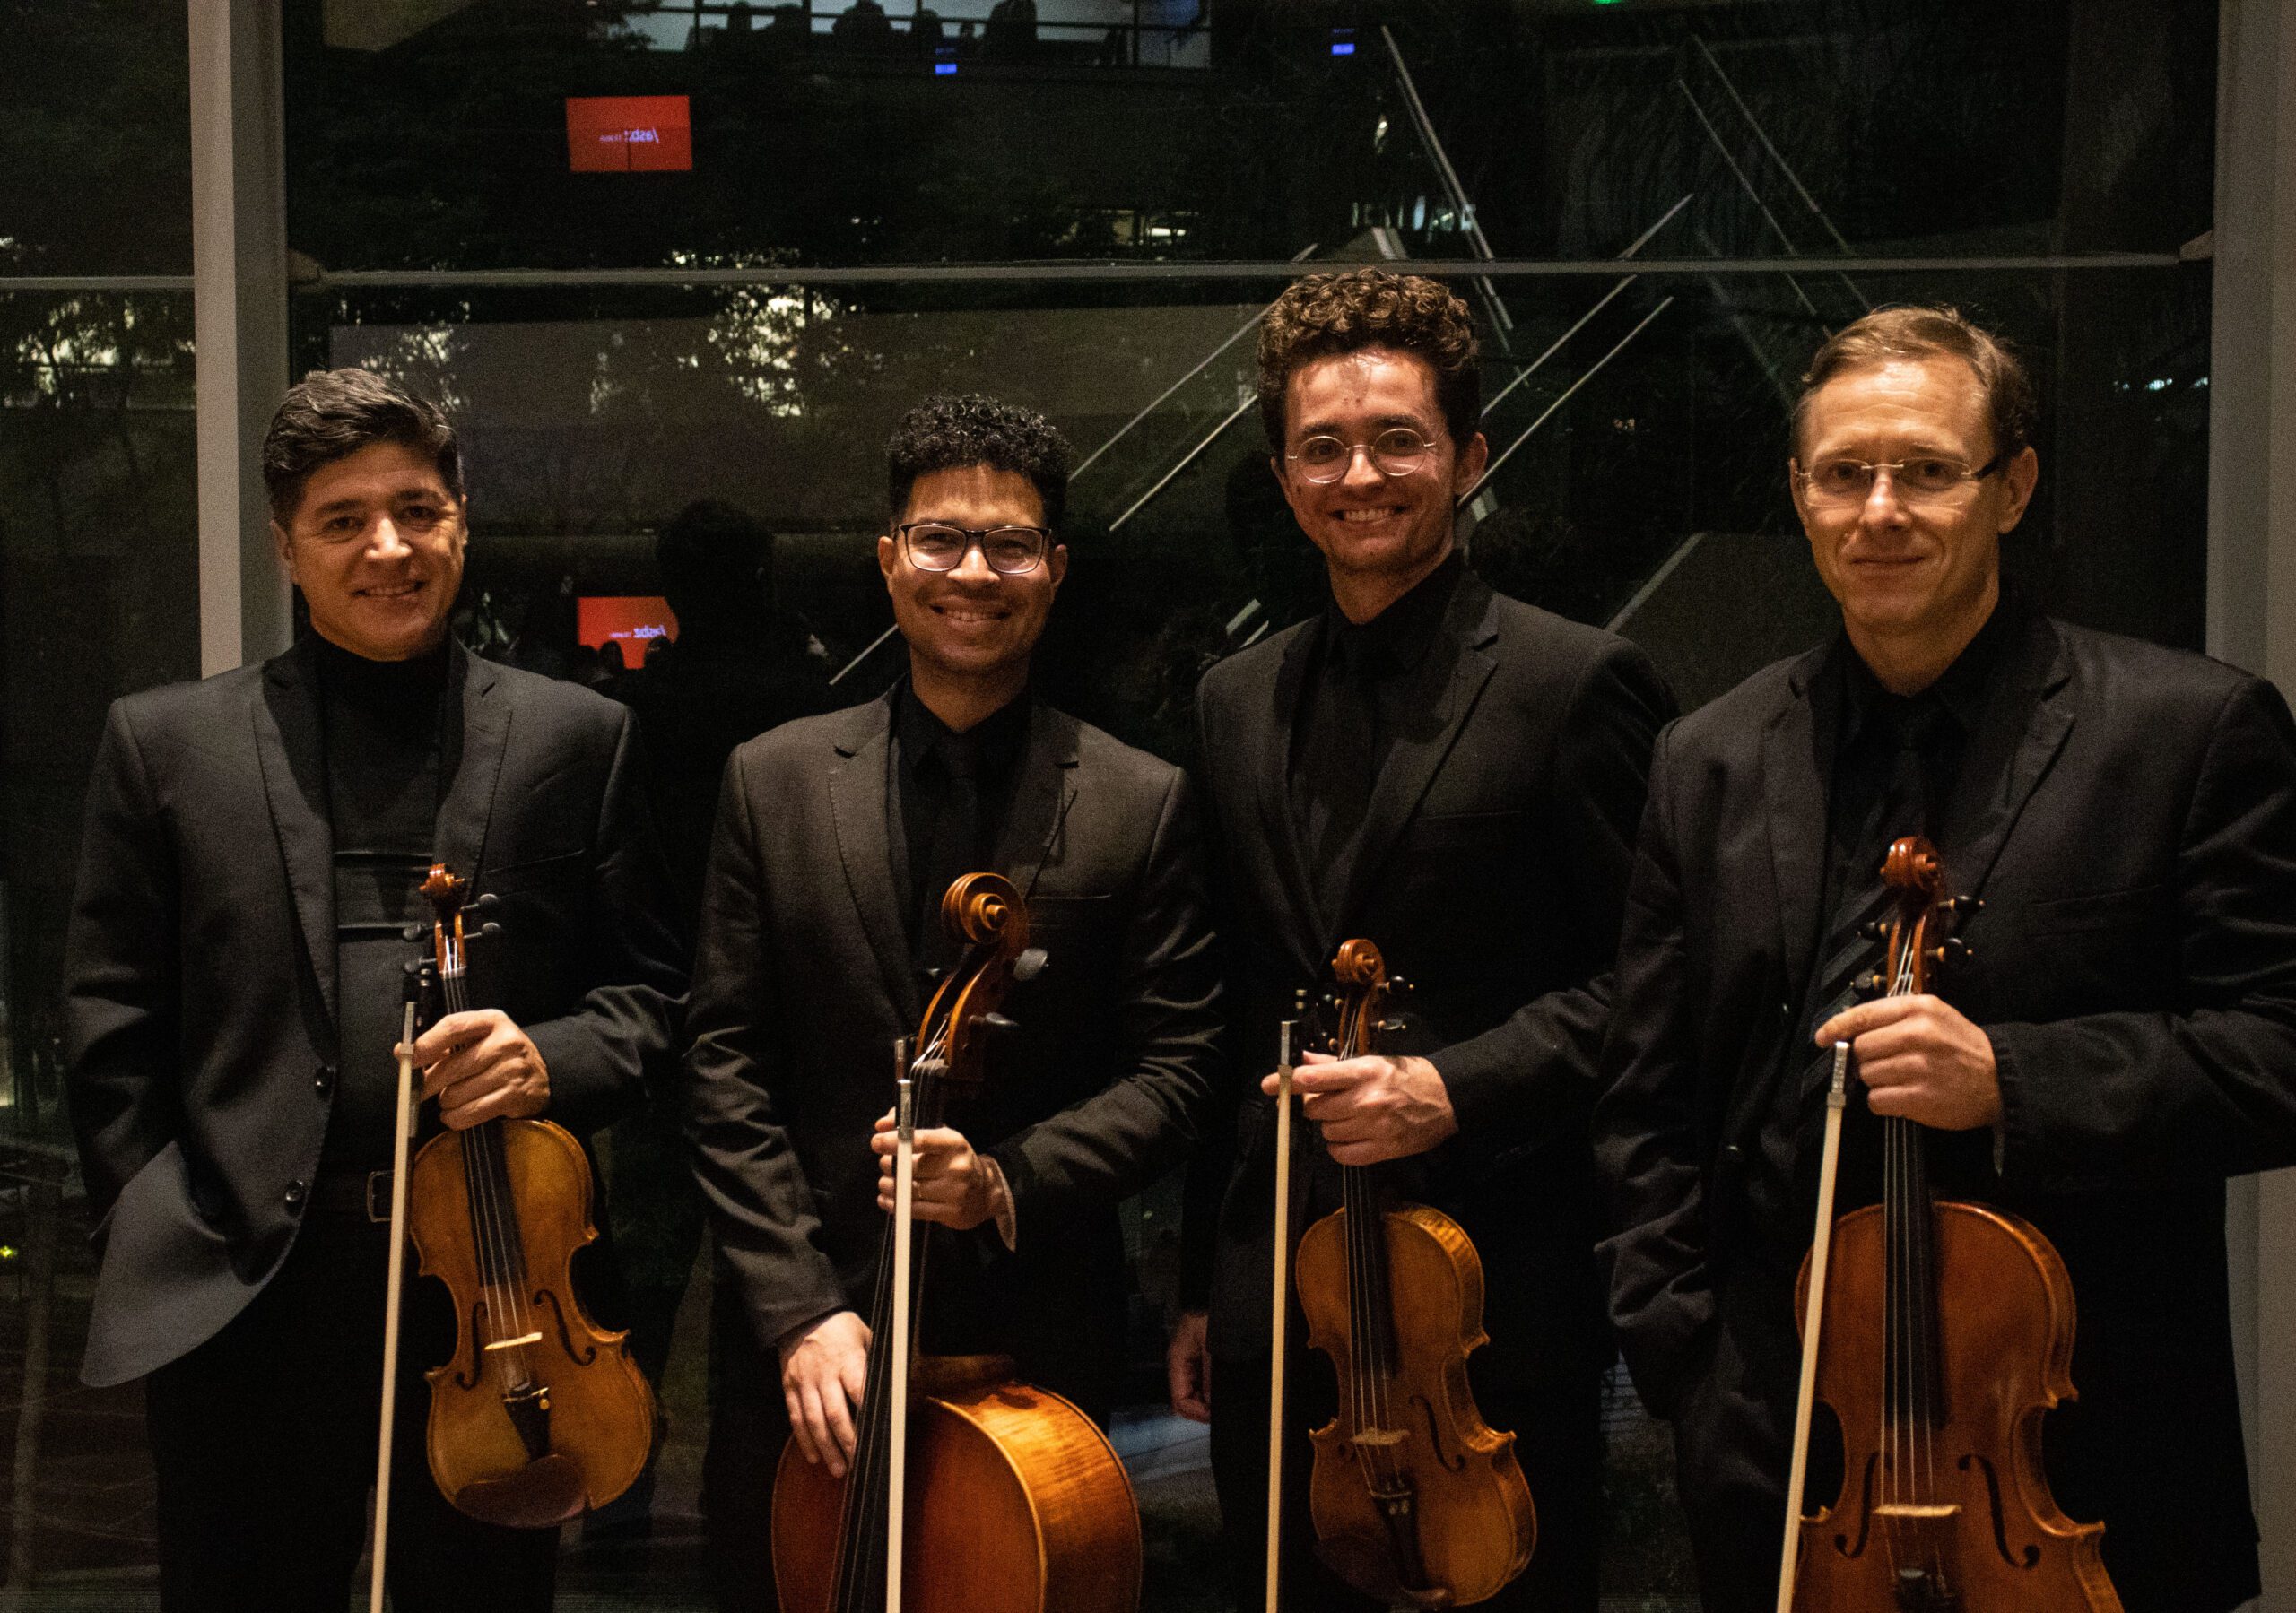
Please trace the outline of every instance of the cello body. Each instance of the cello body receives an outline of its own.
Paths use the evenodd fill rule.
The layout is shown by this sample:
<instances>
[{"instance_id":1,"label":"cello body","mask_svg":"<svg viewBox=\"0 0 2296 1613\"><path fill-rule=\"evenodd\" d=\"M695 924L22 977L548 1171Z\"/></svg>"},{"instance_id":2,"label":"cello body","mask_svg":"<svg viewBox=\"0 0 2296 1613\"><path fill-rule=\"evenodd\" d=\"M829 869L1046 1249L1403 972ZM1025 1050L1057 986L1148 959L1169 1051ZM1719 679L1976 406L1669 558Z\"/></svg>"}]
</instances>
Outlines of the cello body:
<instances>
[{"instance_id":1,"label":"cello body","mask_svg":"<svg viewBox=\"0 0 2296 1613\"><path fill-rule=\"evenodd\" d=\"M1515 1435L1492 1430L1475 1406L1465 1374L1466 1357L1484 1342L1483 1270L1474 1245L1451 1217L1415 1202L1387 1210L1381 1218L1393 1292L1411 1299L1394 1307L1397 1371L1389 1380L1389 1404L1424 1456L1411 1465L1418 1552L1428 1583L1444 1586L1456 1606L1484 1601L1523 1571L1532 1556L1536 1532L1532 1498L1513 1449ZM1364 1467L1345 1396L1337 1416L1312 1435L1310 1510L1320 1554L1335 1573L1358 1587L1392 1580L1389 1526ZM1317 1221L1302 1237L1297 1258L1298 1288L1312 1347L1330 1357L1342 1385L1352 1378L1346 1283L1347 1210L1343 1209Z\"/></svg>"},{"instance_id":2,"label":"cello body","mask_svg":"<svg viewBox=\"0 0 2296 1613\"><path fill-rule=\"evenodd\" d=\"M909 1487L913 1496L964 1497L964 1505L910 1505L904 1515L905 1556L929 1567L904 1578L903 1613L1047 1613L1137 1608L1142 1570L1141 1534L1130 1481L1104 1434L1069 1402L1050 1392L1011 1381L1009 1361L971 1357L920 1361L911 1418ZM776 1479L772 1521L773 1573L787 1613L831 1613L836 1545L848 1482L805 1461L794 1441L785 1448Z\"/></svg>"},{"instance_id":3,"label":"cello body","mask_svg":"<svg viewBox=\"0 0 2296 1613\"><path fill-rule=\"evenodd\" d=\"M1935 1201L1935 1252L1940 1288L1983 1302L1939 1307L1935 1333L1940 1375L1950 1387L1935 1426L1899 1429L1894 1438L1885 1419L1843 1419L1843 1490L1832 1504L1805 1517L1793 1606L1803 1613L1930 1613L1930 1609L2015 1609L2020 1613L2121 1613L2100 1559L2102 1524L2076 1524L2056 1506L2041 1469L2042 1415L2074 1394L2069 1371L2075 1317L2073 1290L2059 1255L2022 1218L1986 1205L1947 1200ZM1885 1405L1884 1285L1889 1270L1883 1207L1875 1204L1838 1218L1826 1290L1827 1348L1820 1356L1817 1398L1832 1408ZM1904 1600L1900 1592L1900 1565L1924 1557L1945 1565L1952 1600ZM1892 1508L1894 1470L1920 1463L1918 1507ZM1806 1312L1808 1266L1797 1285L1796 1314Z\"/></svg>"}]
</instances>

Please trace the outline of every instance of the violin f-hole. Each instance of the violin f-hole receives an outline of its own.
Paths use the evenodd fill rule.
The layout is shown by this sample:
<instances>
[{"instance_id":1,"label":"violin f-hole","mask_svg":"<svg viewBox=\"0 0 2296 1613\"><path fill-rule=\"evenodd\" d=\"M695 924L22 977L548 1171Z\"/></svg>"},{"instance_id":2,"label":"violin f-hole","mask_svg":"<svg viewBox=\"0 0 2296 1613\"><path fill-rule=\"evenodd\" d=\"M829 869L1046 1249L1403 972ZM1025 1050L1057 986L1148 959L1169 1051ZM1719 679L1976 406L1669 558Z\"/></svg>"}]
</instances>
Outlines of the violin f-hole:
<instances>
[{"instance_id":1,"label":"violin f-hole","mask_svg":"<svg viewBox=\"0 0 2296 1613\"><path fill-rule=\"evenodd\" d=\"M577 1349L554 1289L544 1288L534 1292L533 1299L538 1305L546 1303L549 1306L562 1350L577 1366L588 1366L597 1358L597 1349L594 1343L586 1349Z\"/></svg>"},{"instance_id":2,"label":"violin f-hole","mask_svg":"<svg viewBox=\"0 0 2296 1613\"><path fill-rule=\"evenodd\" d=\"M1464 1473L1466 1469L1466 1457L1463 1452L1454 1455L1448 1451L1436 1409L1431 1401L1423 1395L1415 1394L1411 1398L1426 1423L1430 1447L1439 1463L1452 1473Z\"/></svg>"}]
</instances>

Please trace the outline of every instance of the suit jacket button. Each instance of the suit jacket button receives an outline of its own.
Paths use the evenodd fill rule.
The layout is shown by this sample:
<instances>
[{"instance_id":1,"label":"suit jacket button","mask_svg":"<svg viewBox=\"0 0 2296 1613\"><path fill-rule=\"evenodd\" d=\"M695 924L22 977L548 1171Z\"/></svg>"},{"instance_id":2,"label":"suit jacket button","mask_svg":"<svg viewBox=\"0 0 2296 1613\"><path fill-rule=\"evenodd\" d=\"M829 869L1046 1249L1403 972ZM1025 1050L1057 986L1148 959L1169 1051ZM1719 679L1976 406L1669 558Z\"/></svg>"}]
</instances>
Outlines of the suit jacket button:
<instances>
[{"instance_id":1,"label":"suit jacket button","mask_svg":"<svg viewBox=\"0 0 2296 1613\"><path fill-rule=\"evenodd\" d=\"M315 1072L314 1084L317 1094L323 1097L330 1094L335 1084L335 1071L333 1066L322 1064Z\"/></svg>"},{"instance_id":2,"label":"suit jacket button","mask_svg":"<svg viewBox=\"0 0 2296 1613\"><path fill-rule=\"evenodd\" d=\"M308 1184L298 1178L289 1184L283 1195L285 1203L291 1207L300 1206L304 1201L308 1192Z\"/></svg>"}]
</instances>

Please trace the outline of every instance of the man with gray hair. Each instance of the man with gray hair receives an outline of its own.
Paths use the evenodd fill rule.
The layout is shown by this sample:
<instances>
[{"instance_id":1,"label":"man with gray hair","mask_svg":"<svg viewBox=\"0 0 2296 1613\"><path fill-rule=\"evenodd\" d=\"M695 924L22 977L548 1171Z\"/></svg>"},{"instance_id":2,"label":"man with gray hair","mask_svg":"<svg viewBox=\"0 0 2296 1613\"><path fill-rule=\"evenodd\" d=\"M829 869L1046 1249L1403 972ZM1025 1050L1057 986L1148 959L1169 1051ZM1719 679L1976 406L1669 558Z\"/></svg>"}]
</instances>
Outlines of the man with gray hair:
<instances>
[{"instance_id":1,"label":"man with gray hair","mask_svg":"<svg viewBox=\"0 0 2296 1613\"><path fill-rule=\"evenodd\" d=\"M1789 485L1817 568L1843 615L1832 642L1764 671L1660 735L1627 911L1595 1140L1611 1233L1602 1246L1613 1318L1645 1402L1675 1425L1679 1479L1709 1609L1769 1609L1776 1598L1799 1361L1794 1283L1812 1236L1834 1045L1854 1050L1837 1215L1880 1198L1885 1117L1906 1120L1940 1196L1979 1201L2024 1218L2061 1255L2078 1307L2069 1371L2076 1397L2042 1420L2040 1453L2057 1506L2081 1525L2102 1522L2101 1562L2128 1613L2221 1613L2257 1594L2258 1574L2228 1321L2224 1178L2296 1160L2296 727L2273 686L2213 661L2048 620L2002 589L2001 542L2023 518L2039 477L2032 386L1999 341L1948 308L1880 310L1832 337L1813 360L1793 423ZM1883 900L1883 854L1909 834L1938 848L1947 892L1982 899L1960 929L1970 955L1927 990L1857 1002L1852 982L1880 960L1864 931ZM1805 1511L1828 1505L1845 1485L1839 1448L1813 1438ZM1879 1353L1877 1318L1828 1315L1824 1334ZM1905 1584L1903 1606L1960 1606L1951 1586ZM1975 1478L1952 1501L1986 1505ZM2013 1508L2001 1544L2022 1550Z\"/></svg>"},{"instance_id":2,"label":"man with gray hair","mask_svg":"<svg viewBox=\"0 0 2296 1613\"><path fill-rule=\"evenodd\" d=\"M363 1542L376 1460L403 967L413 955L401 927L425 915L414 886L437 861L498 899L501 940L473 950L483 1008L441 1017L415 1041L428 1129L461 1130L497 1117L543 1116L585 1134L632 1104L671 1053L685 978L629 713L588 691L477 661L449 637L467 535L460 447L438 408L367 372L315 372L286 395L262 450L278 556L307 606L311 631L269 663L125 698L112 706L93 772L64 971L69 1104L102 1252L82 1375L98 1386L144 1378L155 1466L161 1599L166 1609L341 1612ZM453 1511L432 1482L422 1447L428 1395L418 1370L451 1349L455 1324L436 1283L412 1288L394 1458L390 1593L401 1609L548 1608L556 1531L498 1529Z\"/></svg>"}]
</instances>

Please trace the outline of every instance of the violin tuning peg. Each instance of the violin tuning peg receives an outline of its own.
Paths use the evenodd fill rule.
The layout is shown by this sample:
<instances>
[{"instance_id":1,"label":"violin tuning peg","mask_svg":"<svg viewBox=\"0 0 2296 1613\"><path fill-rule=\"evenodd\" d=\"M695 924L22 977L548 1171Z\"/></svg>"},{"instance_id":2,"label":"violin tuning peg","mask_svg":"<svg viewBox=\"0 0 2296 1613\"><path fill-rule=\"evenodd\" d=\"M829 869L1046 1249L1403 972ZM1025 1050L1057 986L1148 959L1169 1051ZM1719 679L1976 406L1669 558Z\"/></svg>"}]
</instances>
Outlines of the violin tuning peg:
<instances>
[{"instance_id":1,"label":"violin tuning peg","mask_svg":"<svg viewBox=\"0 0 2296 1613\"><path fill-rule=\"evenodd\" d=\"M1968 945L1958 938L1948 938L1936 947L1930 950L1929 958L1932 963L1940 967L1950 967L1968 961L1973 955Z\"/></svg>"},{"instance_id":2,"label":"violin tuning peg","mask_svg":"<svg viewBox=\"0 0 2296 1613\"><path fill-rule=\"evenodd\" d=\"M1020 1028L1015 1021L1000 1012L992 1011L985 1016L981 1022L985 1028L1001 1036L1017 1031Z\"/></svg>"},{"instance_id":3,"label":"violin tuning peg","mask_svg":"<svg viewBox=\"0 0 2296 1613\"><path fill-rule=\"evenodd\" d=\"M489 892L475 898L465 905L465 913L474 915L490 912L499 906L500 898L497 893Z\"/></svg>"},{"instance_id":4,"label":"violin tuning peg","mask_svg":"<svg viewBox=\"0 0 2296 1613\"><path fill-rule=\"evenodd\" d=\"M1886 927L1883 921L1872 920L1858 925L1857 933L1860 938L1871 941L1878 942L1886 939Z\"/></svg>"},{"instance_id":5,"label":"violin tuning peg","mask_svg":"<svg viewBox=\"0 0 2296 1613\"><path fill-rule=\"evenodd\" d=\"M1398 1019L1383 1019L1379 1024L1378 1028L1383 1034L1394 1034L1405 1029L1405 1022Z\"/></svg>"},{"instance_id":6,"label":"violin tuning peg","mask_svg":"<svg viewBox=\"0 0 2296 1613\"><path fill-rule=\"evenodd\" d=\"M947 971L940 966L924 967L920 971L925 984L928 986L937 986Z\"/></svg>"},{"instance_id":7,"label":"violin tuning peg","mask_svg":"<svg viewBox=\"0 0 2296 1613\"><path fill-rule=\"evenodd\" d=\"M1032 946L1022 950L1014 960L1013 977L1016 983L1024 984L1035 978L1043 972L1048 962L1048 955L1045 949Z\"/></svg>"},{"instance_id":8,"label":"violin tuning peg","mask_svg":"<svg viewBox=\"0 0 2296 1613\"><path fill-rule=\"evenodd\" d=\"M1882 994L1885 983L1880 972L1876 971L1858 976L1854 985L1856 994L1865 1000L1870 1000Z\"/></svg>"},{"instance_id":9,"label":"violin tuning peg","mask_svg":"<svg viewBox=\"0 0 2296 1613\"><path fill-rule=\"evenodd\" d=\"M1296 989L1294 994L1294 1005L1295 1016L1303 1016L1307 1013L1311 995L1310 988L1301 987Z\"/></svg>"},{"instance_id":10,"label":"violin tuning peg","mask_svg":"<svg viewBox=\"0 0 2296 1613\"><path fill-rule=\"evenodd\" d=\"M485 938L499 937L502 932L499 923L490 921L483 924L477 932L480 936Z\"/></svg>"},{"instance_id":11,"label":"violin tuning peg","mask_svg":"<svg viewBox=\"0 0 2296 1613\"><path fill-rule=\"evenodd\" d=\"M407 960L403 966L403 973L412 978L420 978L430 966L427 959Z\"/></svg>"},{"instance_id":12,"label":"violin tuning peg","mask_svg":"<svg viewBox=\"0 0 2296 1613\"><path fill-rule=\"evenodd\" d=\"M1400 976L1390 976L1387 983L1387 993L1391 999L1409 996L1415 989L1413 983Z\"/></svg>"},{"instance_id":13,"label":"violin tuning peg","mask_svg":"<svg viewBox=\"0 0 2296 1613\"><path fill-rule=\"evenodd\" d=\"M1956 918L1966 917L1982 910L1985 905L1980 898L1965 895L1951 898L1946 905Z\"/></svg>"}]
</instances>

